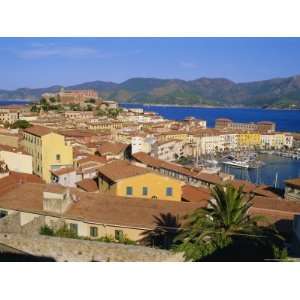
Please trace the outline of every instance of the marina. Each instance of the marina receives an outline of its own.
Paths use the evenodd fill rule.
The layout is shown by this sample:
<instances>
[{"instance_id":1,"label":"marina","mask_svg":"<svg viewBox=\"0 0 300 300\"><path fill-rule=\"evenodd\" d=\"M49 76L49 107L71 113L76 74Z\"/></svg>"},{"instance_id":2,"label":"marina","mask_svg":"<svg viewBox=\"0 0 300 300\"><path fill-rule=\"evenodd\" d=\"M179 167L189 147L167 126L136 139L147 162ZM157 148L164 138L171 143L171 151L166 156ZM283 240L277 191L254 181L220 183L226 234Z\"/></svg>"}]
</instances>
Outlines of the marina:
<instances>
[{"instance_id":1,"label":"marina","mask_svg":"<svg viewBox=\"0 0 300 300\"><path fill-rule=\"evenodd\" d=\"M288 157L281 156L274 154L258 154L258 159L264 163L260 167L256 168L237 168L233 166L224 164L221 165L221 170L226 173L229 173L235 175L235 178L250 181L256 184L265 184L284 189L284 180L300 176L300 160L296 160Z\"/></svg>"},{"instance_id":2,"label":"marina","mask_svg":"<svg viewBox=\"0 0 300 300\"><path fill-rule=\"evenodd\" d=\"M238 153L232 153L224 156L204 156L200 158L197 166L202 168L203 171L213 174L214 173L222 172L234 175L236 179L246 180L256 184L263 184L282 189L284 188L284 180L300 176L300 160L291 155L287 155L287 152L271 151L256 151L258 152ZM282 153L286 153L283 156Z\"/></svg>"}]
</instances>

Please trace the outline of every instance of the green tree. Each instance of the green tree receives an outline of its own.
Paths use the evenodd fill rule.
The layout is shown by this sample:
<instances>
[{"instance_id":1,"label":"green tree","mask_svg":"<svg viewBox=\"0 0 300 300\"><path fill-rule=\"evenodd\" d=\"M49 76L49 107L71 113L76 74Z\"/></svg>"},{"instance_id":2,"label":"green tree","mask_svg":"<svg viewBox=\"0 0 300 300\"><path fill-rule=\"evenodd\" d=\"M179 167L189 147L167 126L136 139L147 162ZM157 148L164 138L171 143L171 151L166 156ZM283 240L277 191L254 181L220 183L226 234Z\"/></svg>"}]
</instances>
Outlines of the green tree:
<instances>
[{"instance_id":1,"label":"green tree","mask_svg":"<svg viewBox=\"0 0 300 300\"><path fill-rule=\"evenodd\" d=\"M33 104L30 110L32 111L30 112L40 112L40 108L41 107L37 106L37 104Z\"/></svg>"},{"instance_id":2,"label":"green tree","mask_svg":"<svg viewBox=\"0 0 300 300\"><path fill-rule=\"evenodd\" d=\"M99 116L105 116L106 114L106 112L104 110L100 109L98 109L96 115Z\"/></svg>"},{"instance_id":3,"label":"green tree","mask_svg":"<svg viewBox=\"0 0 300 300\"><path fill-rule=\"evenodd\" d=\"M155 229L145 230L142 234L143 238L141 239L141 243L147 246L156 247L166 249L170 249L174 243L174 239L175 239L179 229L181 225L179 222L178 217L169 213L165 214L160 214L160 216L154 216Z\"/></svg>"},{"instance_id":4,"label":"green tree","mask_svg":"<svg viewBox=\"0 0 300 300\"><path fill-rule=\"evenodd\" d=\"M121 111L121 109L117 109L111 108L107 110L107 113L108 117L115 118L118 116Z\"/></svg>"},{"instance_id":5,"label":"green tree","mask_svg":"<svg viewBox=\"0 0 300 300\"><path fill-rule=\"evenodd\" d=\"M83 102L87 103L91 103L95 104L96 102L96 100L92 98L86 100Z\"/></svg>"},{"instance_id":6,"label":"green tree","mask_svg":"<svg viewBox=\"0 0 300 300\"><path fill-rule=\"evenodd\" d=\"M11 128L15 129L18 128L24 129L30 127L31 127L31 125L28 121L24 120L18 120L14 122L11 126Z\"/></svg>"},{"instance_id":7,"label":"green tree","mask_svg":"<svg viewBox=\"0 0 300 300\"><path fill-rule=\"evenodd\" d=\"M54 103L58 100L54 97L50 97L49 100L51 103Z\"/></svg>"},{"instance_id":8,"label":"green tree","mask_svg":"<svg viewBox=\"0 0 300 300\"><path fill-rule=\"evenodd\" d=\"M47 100L45 98L41 98L40 100L40 104L43 105L44 105L48 104Z\"/></svg>"},{"instance_id":9,"label":"green tree","mask_svg":"<svg viewBox=\"0 0 300 300\"><path fill-rule=\"evenodd\" d=\"M256 244L258 241L262 241L262 243L274 241L273 237L281 238L273 228L261 227L257 224L260 222L267 222L266 218L259 216L251 216L248 211L252 205L251 199L247 199L243 192L243 187L236 189L230 185L225 186L216 186L212 191L213 200L210 200L206 208L197 209L196 211L188 216L181 232L176 240L180 243L176 250L184 251L187 259L192 260L199 260L208 255L212 255L215 251L229 247L233 243L245 244L245 240L248 245L257 245L258 249L260 243Z\"/></svg>"}]
</instances>

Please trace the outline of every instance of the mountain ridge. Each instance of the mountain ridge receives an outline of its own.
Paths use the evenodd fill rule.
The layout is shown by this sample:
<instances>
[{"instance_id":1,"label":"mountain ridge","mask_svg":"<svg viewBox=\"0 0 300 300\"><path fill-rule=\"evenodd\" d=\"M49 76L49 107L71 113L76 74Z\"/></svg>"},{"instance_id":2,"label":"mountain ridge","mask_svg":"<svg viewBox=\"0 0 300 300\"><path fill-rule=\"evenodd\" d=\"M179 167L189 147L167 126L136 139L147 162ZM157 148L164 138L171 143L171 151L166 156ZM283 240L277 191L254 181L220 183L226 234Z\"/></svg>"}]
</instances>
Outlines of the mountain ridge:
<instances>
[{"instance_id":1,"label":"mountain ridge","mask_svg":"<svg viewBox=\"0 0 300 300\"><path fill-rule=\"evenodd\" d=\"M176 78L170 79L139 77L131 78L120 83L102 81L98 80L65 86L65 89L95 89L103 98L120 102L156 104L195 105L228 106L264 107L295 108L300 108L300 74L288 77L280 77L257 81L238 83L223 77L215 78L202 77L192 80L184 80ZM45 88L21 88L14 90L10 90L0 89L0 99L25 99L36 100L40 98L43 93L50 92L57 92L63 86L59 85L55 85Z\"/></svg>"}]
</instances>

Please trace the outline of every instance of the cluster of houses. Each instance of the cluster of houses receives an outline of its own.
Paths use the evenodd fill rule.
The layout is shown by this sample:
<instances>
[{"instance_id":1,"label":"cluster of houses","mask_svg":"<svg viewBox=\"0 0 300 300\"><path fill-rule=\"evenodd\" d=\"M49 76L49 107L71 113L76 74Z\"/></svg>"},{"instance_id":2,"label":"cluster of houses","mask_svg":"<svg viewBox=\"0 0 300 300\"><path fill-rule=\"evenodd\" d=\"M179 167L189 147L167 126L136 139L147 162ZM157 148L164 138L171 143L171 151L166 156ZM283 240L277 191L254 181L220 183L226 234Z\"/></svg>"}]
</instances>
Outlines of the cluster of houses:
<instances>
[{"instance_id":1,"label":"cluster of houses","mask_svg":"<svg viewBox=\"0 0 300 300\"><path fill-rule=\"evenodd\" d=\"M244 194L250 197L253 204L250 213L265 215L284 232L291 232L293 228L293 221L300 212L300 179L287 180L284 196L271 187L234 179L233 175L220 172L212 174L199 167L186 167L175 162L178 158L241 149L252 149L258 147L277 149L293 147L294 139L291 133L275 132L275 123L267 122L244 124L225 119L217 119L215 128L207 128L206 121L190 117L180 121L167 120L154 113L145 112L141 109L124 109L114 119L96 116L94 111L68 111L63 113L51 112L36 115L36 119L29 121L33 125L23 130L0 129L0 159L1 163L0 182L0 219L18 213L23 226L41 217L49 227L63 219L78 235L91 238L96 238L106 235L112 235L117 239L122 235L138 242L143 240L143 232L155 229L157 218L165 214L171 214L179 218L197 208L207 206L211 196L210 189L216 185L232 185L236 187L244 186ZM19 118L22 118L22 112L19 108Z\"/></svg>"}]
</instances>

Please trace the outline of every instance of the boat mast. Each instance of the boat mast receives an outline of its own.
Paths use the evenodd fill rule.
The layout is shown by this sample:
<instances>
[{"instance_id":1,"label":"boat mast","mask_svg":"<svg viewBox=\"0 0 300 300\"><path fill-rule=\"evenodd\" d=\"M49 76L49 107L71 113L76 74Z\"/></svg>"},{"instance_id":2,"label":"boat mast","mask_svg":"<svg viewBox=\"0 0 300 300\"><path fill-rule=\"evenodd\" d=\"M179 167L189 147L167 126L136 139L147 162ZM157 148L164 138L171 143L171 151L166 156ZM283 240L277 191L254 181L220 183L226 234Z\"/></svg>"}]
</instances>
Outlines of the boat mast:
<instances>
[{"instance_id":1,"label":"boat mast","mask_svg":"<svg viewBox=\"0 0 300 300\"><path fill-rule=\"evenodd\" d=\"M276 172L275 179L274 188L276 189L277 188L278 176L278 172Z\"/></svg>"}]
</instances>

